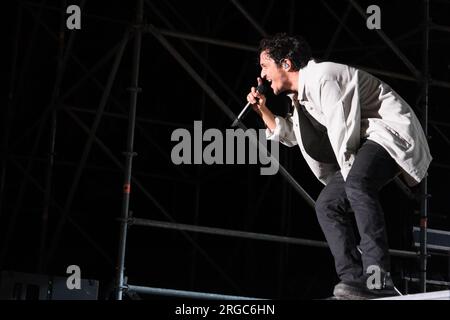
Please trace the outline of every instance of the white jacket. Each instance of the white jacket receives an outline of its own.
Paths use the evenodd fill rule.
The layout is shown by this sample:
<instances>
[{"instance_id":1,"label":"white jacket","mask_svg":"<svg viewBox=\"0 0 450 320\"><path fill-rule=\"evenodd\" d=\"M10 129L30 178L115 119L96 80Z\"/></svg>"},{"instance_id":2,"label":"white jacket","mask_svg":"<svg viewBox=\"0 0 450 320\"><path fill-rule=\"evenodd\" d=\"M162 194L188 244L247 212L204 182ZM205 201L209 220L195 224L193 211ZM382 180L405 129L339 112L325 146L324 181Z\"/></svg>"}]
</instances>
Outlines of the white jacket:
<instances>
[{"instance_id":1,"label":"white jacket","mask_svg":"<svg viewBox=\"0 0 450 320\"><path fill-rule=\"evenodd\" d=\"M304 157L314 174L322 183L327 184L333 173L340 169L345 180L351 168L362 138L366 138L376 142L385 148L402 170L405 179L408 185L412 186L420 182L426 174L430 163L432 159L425 135L419 121L410 106L393 90L386 84L368 73L346 65L329 62L317 63L311 59L308 64L299 71L298 95L289 95L293 101L294 109L292 115L285 118L275 116L276 127L273 131L266 129L266 135L267 139L279 141L288 146L293 146L298 144ZM327 163L308 153L302 140L299 125L299 103L304 105L309 114L327 129L329 140L338 164ZM311 138L308 133L303 132L303 139Z\"/></svg>"}]
</instances>

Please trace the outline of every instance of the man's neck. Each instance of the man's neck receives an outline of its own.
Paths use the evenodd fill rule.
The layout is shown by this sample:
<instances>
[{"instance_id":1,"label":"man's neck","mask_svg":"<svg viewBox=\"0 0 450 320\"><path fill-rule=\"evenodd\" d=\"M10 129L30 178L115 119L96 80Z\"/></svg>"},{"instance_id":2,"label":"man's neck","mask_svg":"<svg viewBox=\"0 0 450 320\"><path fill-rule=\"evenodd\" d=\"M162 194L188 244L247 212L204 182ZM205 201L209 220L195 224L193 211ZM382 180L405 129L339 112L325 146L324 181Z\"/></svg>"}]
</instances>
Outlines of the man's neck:
<instances>
[{"instance_id":1,"label":"man's neck","mask_svg":"<svg viewBox=\"0 0 450 320\"><path fill-rule=\"evenodd\" d=\"M296 72L289 72L288 75L289 80L290 84L290 91L292 91L296 93L298 93L299 71L294 71Z\"/></svg>"}]
</instances>

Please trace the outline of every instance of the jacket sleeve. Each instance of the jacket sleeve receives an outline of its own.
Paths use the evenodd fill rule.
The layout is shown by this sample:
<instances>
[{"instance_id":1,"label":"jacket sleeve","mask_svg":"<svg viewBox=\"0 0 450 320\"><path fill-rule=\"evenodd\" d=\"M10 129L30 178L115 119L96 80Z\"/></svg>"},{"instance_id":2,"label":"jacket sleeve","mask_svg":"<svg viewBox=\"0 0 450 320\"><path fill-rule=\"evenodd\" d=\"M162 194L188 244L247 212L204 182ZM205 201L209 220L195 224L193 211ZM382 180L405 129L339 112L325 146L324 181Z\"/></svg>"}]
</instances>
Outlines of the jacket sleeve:
<instances>
[{"instance_id":1,"label":"jacket sleeve","mask_svg":"<svg viewBox=\"0 0 450 320\"><path fill-rule=\"evenodd\" d=\"M342 92L338 81L334 80L323 80L320 85L320 101L323 112L326 118L328 133L330 141L339 164L345 173L347 174L353 163L355 155L360 145L360 112L358 90L357 85L347 87L346 92Z\"/></svg>"},{"instance_id":2,"label":"jacket sleeve","mask_svg":"<svg viewBox=\"0 0 450 320\"><path fill-rule=\"evenodd\" d=\"M266 130L266 137L268 140L272 140L280 142L289 147L297 145L297 141L294 133L293 126L292 117L283 118L275 115L275 120L276 126L273 131L268 128Z\"/></svg>"}]
</instances>

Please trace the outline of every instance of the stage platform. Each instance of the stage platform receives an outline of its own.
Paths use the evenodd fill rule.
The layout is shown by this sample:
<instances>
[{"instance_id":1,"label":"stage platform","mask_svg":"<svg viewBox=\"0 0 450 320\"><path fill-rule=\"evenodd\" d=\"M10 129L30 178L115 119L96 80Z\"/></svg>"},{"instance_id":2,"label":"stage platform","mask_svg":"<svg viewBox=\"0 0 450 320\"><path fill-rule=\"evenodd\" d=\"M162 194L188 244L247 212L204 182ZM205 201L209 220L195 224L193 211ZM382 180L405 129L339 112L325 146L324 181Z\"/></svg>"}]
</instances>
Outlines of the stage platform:
<instances>
[{"instance_id":1,"label":"stage platform","mask_svg":"<svg viewBox=\"0 0 450 320\"><path fill-rule=\"evenodd\" d=\"M424 293L412 294L407 295L399 296L384 298L372 299L375 300L450 300L450 290L444 290L442 291L437 291Z\"/></svg>"}]
</instances>

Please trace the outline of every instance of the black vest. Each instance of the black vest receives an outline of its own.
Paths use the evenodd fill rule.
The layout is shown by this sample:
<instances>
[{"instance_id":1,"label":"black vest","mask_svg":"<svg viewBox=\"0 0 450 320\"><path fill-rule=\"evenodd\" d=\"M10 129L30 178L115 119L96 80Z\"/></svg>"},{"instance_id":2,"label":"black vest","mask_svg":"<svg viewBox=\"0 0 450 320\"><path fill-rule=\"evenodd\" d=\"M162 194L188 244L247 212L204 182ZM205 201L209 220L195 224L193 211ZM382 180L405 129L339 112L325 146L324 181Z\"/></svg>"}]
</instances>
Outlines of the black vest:
<instances>
[{"instance_id":1,"label":"black vest","mask_svg":"<svg viewBox=\"0 0 450 320\"><path fill-rule=\"evenodd\" d=\"M305 151L312 158L318 162L338 164L327 133L327 128L318 122L312 115L308 113L304 105L298 103L297 107L301 137Z\"/></svg>"}]
</instances>

